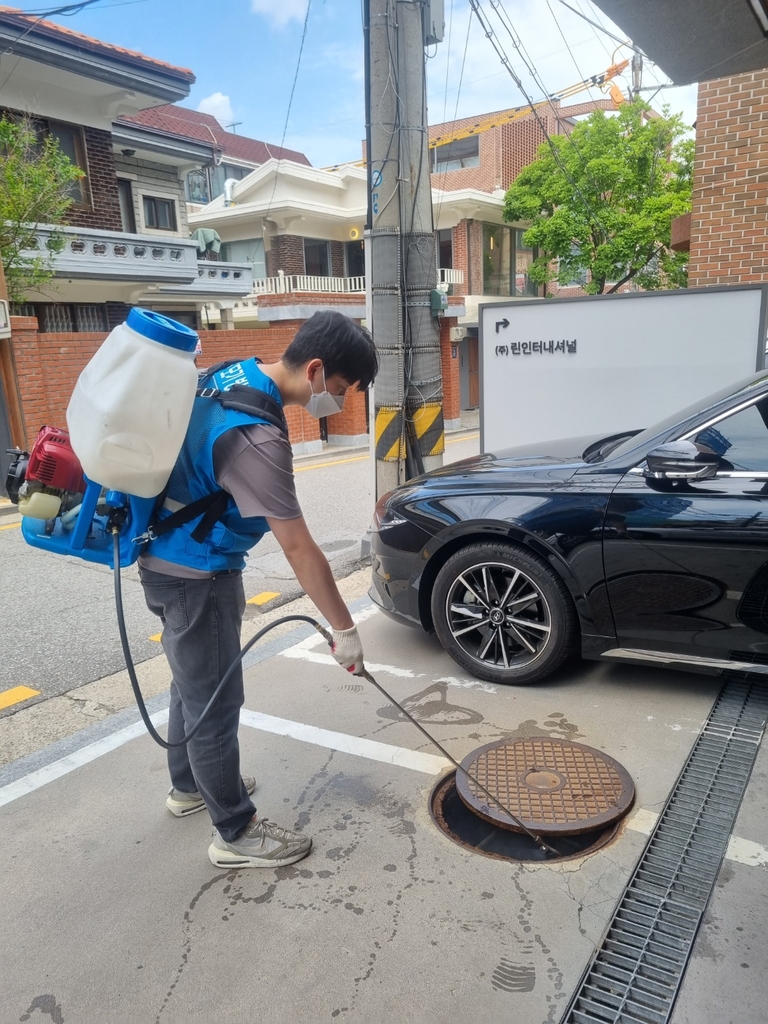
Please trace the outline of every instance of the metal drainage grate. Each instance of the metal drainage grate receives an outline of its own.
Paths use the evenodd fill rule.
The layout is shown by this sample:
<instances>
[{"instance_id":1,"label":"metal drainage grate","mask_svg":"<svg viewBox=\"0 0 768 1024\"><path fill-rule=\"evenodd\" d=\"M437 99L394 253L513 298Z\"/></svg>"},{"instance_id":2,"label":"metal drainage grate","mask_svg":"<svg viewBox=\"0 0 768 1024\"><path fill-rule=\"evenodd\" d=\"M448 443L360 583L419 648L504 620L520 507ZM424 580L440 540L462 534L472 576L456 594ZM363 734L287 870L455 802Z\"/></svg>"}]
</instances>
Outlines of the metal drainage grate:
<instances>
[{"instance_id":1,"label":"metal drainage grate","mask_svg":"<svg viewBox=\"0 0 768 1024\"><path fill-rule=\"evenodd\" d=\"M615 912L603 942L586 971L560 1024L664 1024L669 1020L693 943L725 854L730 835L762 737L768 713L768 689L764 684L737 680L726 682L688 759Z\"/></svg>"}]
</instances>

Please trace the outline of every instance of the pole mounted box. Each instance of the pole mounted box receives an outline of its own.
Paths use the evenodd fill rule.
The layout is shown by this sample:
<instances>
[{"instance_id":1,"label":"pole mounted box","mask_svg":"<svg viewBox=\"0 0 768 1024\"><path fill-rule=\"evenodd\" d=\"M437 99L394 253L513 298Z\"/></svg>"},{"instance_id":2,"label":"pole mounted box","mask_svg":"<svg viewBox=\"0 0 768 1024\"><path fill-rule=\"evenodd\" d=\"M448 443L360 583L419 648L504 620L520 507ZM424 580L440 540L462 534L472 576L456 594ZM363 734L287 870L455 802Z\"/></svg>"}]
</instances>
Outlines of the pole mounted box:
<instances>
[{"instance_id":1,"label":"pole mounted box","mask_svg":"<svg viewBox=\"0 0 768 1024\"><path fill-rule=\"evenodd\" d=\"M423 23L424 45L428 46L442 42L444 38L444 0L424 0L422 9L423 15Z\"/></svg>"}]
</instances>

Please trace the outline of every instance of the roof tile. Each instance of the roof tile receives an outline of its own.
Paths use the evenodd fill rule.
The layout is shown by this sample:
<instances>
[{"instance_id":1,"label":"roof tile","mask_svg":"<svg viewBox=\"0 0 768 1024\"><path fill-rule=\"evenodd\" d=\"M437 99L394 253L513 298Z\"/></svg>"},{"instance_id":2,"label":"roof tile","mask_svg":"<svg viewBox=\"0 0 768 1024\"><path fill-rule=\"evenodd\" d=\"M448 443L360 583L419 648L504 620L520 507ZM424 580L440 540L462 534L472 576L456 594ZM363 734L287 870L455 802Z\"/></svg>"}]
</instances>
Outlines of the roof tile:
<instances>
[{"instance_id":1,"label":"roof tile","mask_svg":"<svg viewBox=\"0 0 768 1024\"><path fill-rule=\"evenodd\" d=\"M195 82L195 75L190 69L176 66L141 53L99 40L46 20L40 20L16 8L0 5L0 20L24 29L31 27L35 34L59 38L74 44L78 44L91 51L117 55L131 63L151 65L191 83Z\"/></svg>"},{"instance_id":2,"label":"roof tile","mask_svg":"<svg viewBox=\"0 0 768 1024\"><path fill-rule=\"evenodd\" d=\"M226 131L212 115L171 104L167 104L144 110L118 120L136 124L214 145L226 155L249 163L262 164L272 158L289 160L309 166L310 162L304 154Z\"/></svg>"}]
</instances>

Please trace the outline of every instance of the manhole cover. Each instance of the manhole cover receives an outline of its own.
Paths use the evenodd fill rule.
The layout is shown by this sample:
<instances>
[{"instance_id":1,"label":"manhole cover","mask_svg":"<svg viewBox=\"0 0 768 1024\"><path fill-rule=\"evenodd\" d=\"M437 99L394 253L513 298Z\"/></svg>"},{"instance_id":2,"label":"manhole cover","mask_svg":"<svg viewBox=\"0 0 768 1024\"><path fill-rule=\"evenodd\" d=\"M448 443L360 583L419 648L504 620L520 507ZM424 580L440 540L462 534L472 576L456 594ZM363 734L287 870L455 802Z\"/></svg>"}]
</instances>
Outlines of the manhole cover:
<instances>
[{"instance_id":1,"label":"manhole cover","mask_svg":"<svg viewBox=\"0 0 768 1024\"><path fill-rule=\"evenodd\" d=\"M523 740L495 742L473 751L462 762L462 767L482 785L529 829L541 835L575 835L604 827L622 817L631 807L634 797L634 786L628 773L617 761L602 752L580 744L549 737L537 737ZM485 820L514 831L521 831L500 808L496 805L463 773L458 773L457 792L466 806Z\"/></svg>"}]
</instances>

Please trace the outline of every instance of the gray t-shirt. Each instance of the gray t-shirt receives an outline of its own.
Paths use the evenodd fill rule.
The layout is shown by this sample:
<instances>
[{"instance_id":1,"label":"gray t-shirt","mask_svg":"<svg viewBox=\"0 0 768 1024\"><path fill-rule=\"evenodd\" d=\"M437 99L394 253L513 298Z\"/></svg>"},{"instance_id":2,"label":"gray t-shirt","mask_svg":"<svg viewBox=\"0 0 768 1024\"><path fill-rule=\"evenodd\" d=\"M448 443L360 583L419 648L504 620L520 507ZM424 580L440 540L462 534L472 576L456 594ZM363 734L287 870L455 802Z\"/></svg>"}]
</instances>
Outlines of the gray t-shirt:
<instances>
[{"instance_id":1,"label":"gray t-shirt","mask_svg":"<svg viewBox=\"0 0 768 1024\"><path fill-rule=\"evenodd\" d=\"M241 515L245 517L263 517L285 520L297 518L302 514L295 491L292 451L288 438L276 427L263 423L228 430L216 441L213 451L214 472L218 485L232 496ZM152 571L193 579L207 578L214 574L155 557L150 552L139 557L139 565Z\"/></svg>"}]
</instances>

